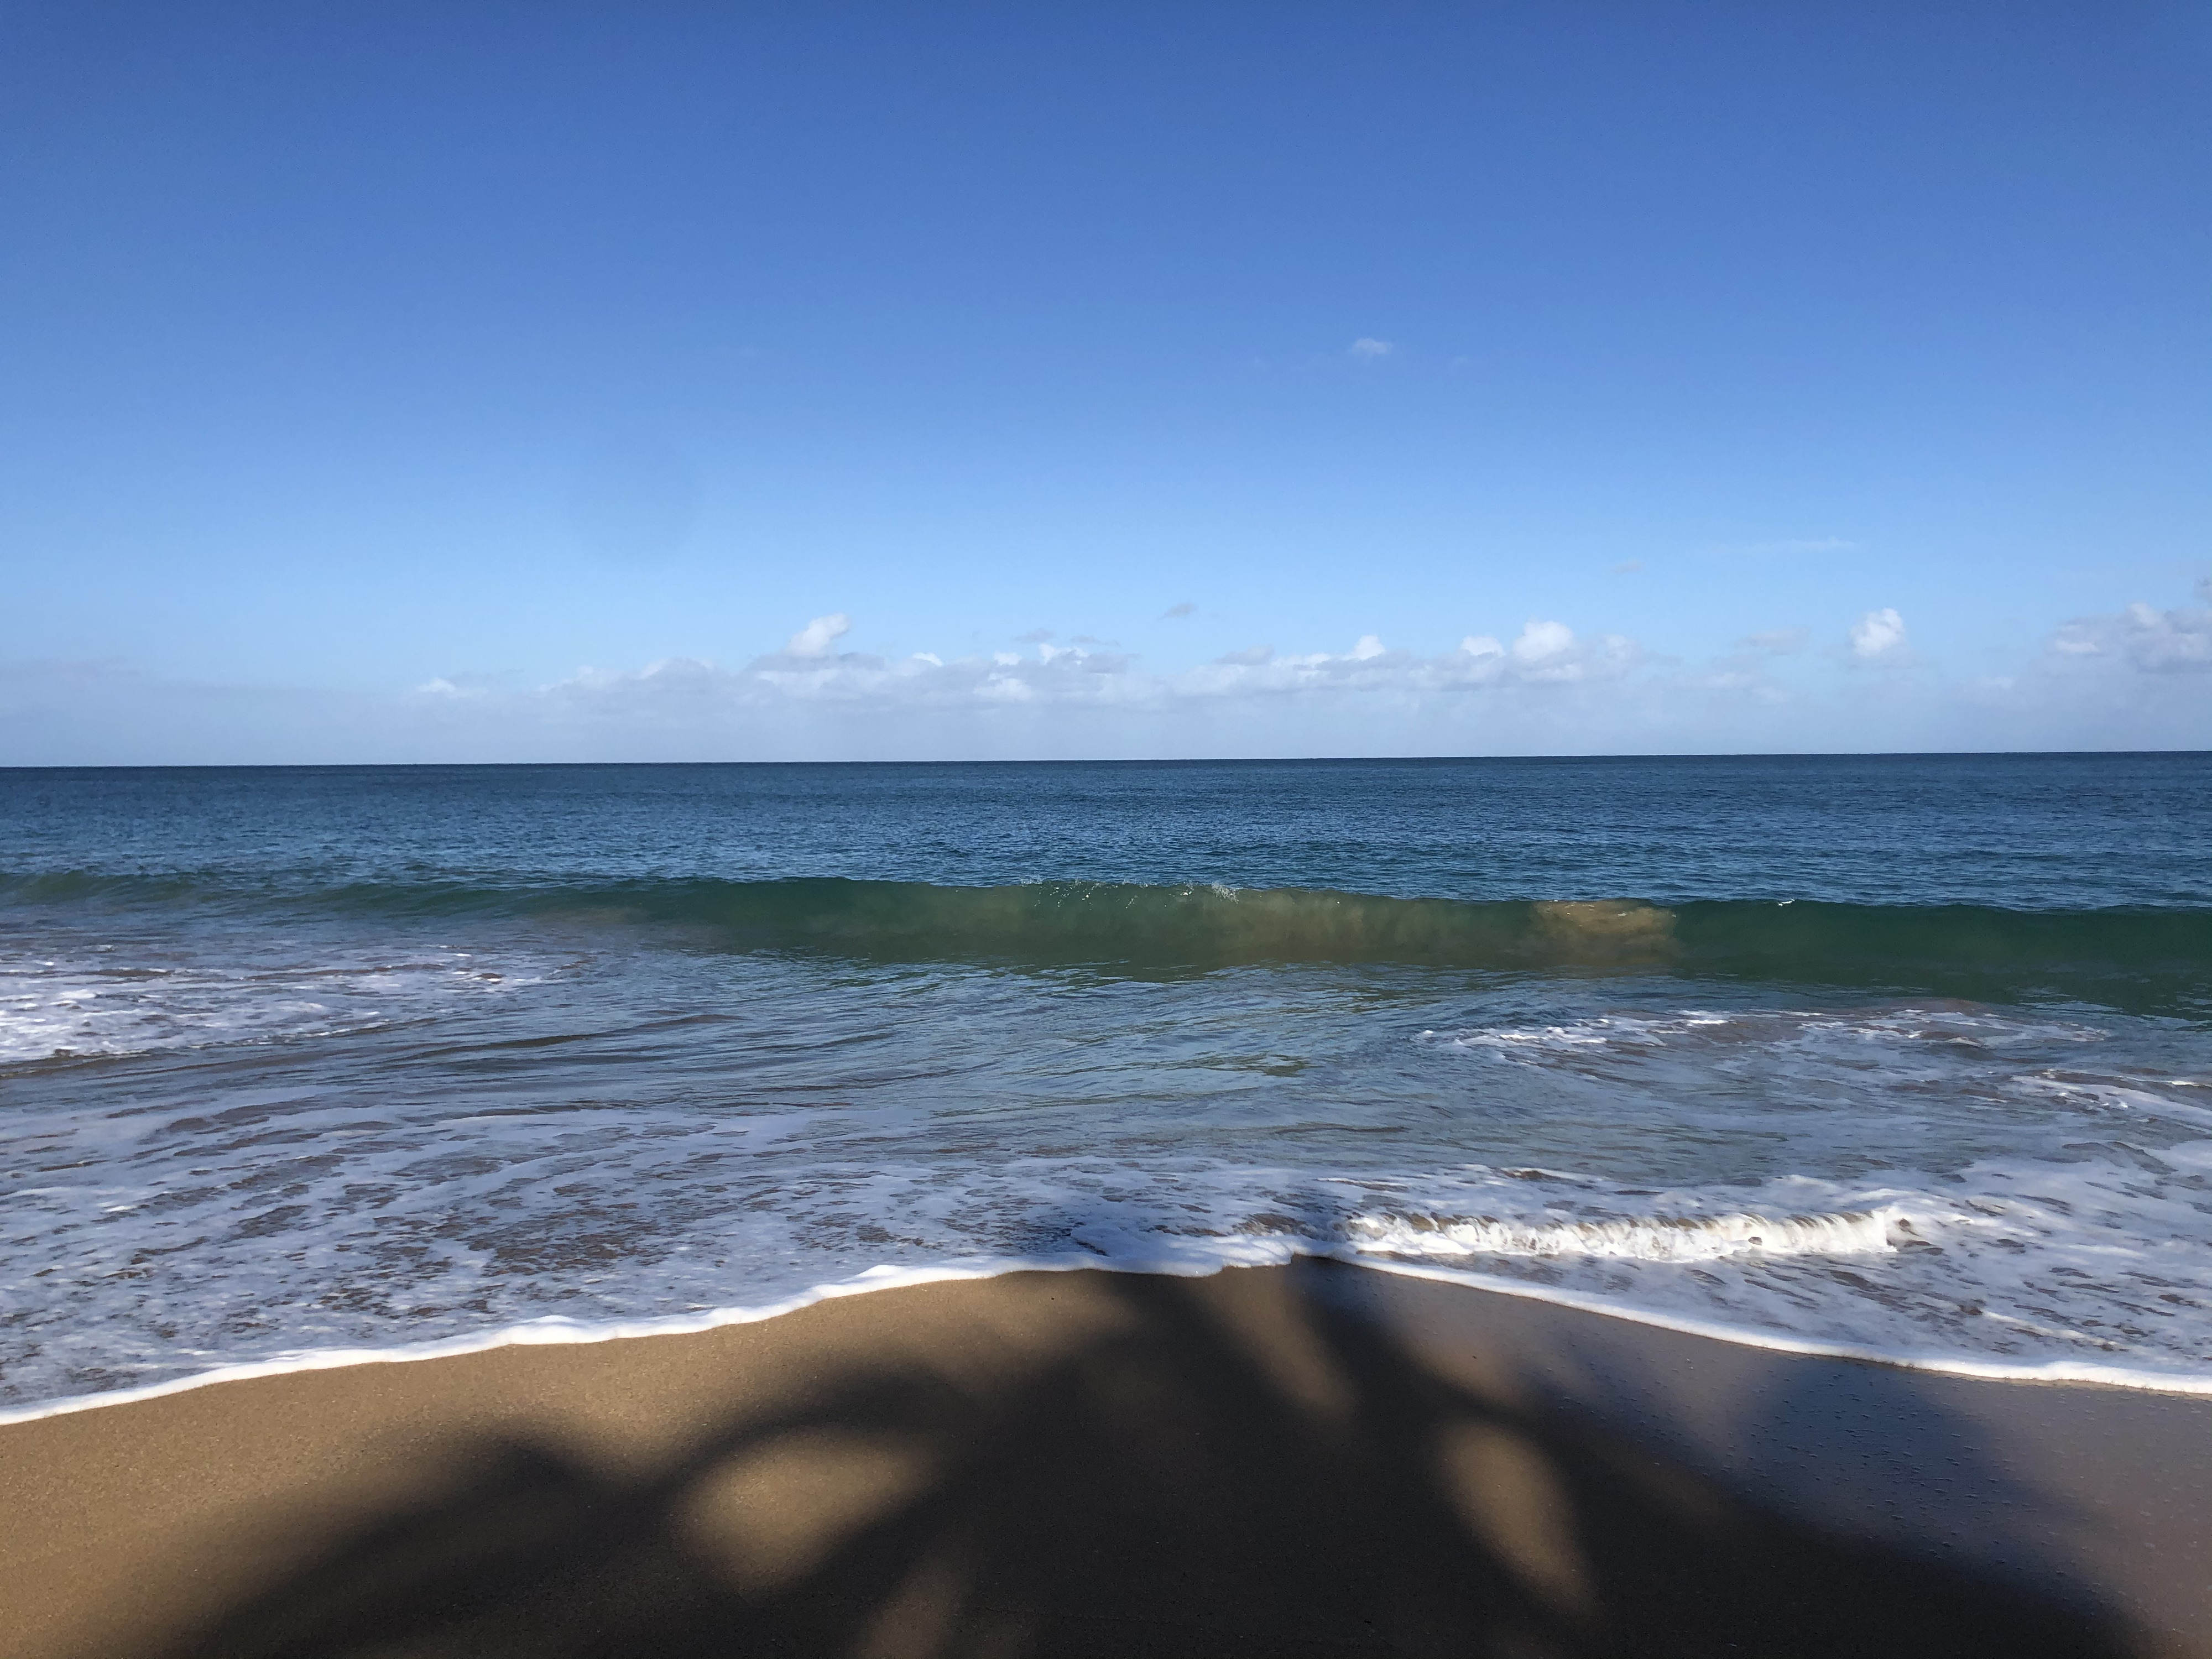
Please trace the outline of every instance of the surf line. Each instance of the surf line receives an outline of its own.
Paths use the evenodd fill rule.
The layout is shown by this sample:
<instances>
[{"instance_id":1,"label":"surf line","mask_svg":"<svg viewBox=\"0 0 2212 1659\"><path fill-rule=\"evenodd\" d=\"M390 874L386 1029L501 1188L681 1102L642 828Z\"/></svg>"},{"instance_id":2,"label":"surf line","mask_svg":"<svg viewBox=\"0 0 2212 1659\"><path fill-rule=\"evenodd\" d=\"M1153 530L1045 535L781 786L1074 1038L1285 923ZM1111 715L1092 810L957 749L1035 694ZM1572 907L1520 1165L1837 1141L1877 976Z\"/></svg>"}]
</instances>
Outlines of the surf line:
<instances>
[{"instance_id":1,"label":"surf line","mask_svg":"<svg viewBox=\"0 0 2212 1659\"><path fill-rule=\"evenodd\" d=\"M906 1268L878 1267L774 1301L646 1320L588 1322L553 1316L460 1337L380 1347L347 1347L301 1351L220 1366L154 1383L55 1399L0 1412L0 1426L160 1398L224 1382L357 1365L410 1363L485 1352L506 1346L588 1344L644 1337L688 1334L769 1320L830 1299L932 1284L985 1279L1017 1273L1097 1271L1199 1279L1235 1267L1281 1266L1298 1258L1332 1260L1368 1269L1544 1303L1688 1335L1806 1357L1834 1358L1994 1382L2090 1385L2189 1396L2212 1396L2212 1374L2172 1373L2065 1360L2026 1364L1906 1353L1705 1321L1465 1270L1374 1258L1350 1245L1286 1242L1273 1249L1249 1249L1235 1258L1134 1260L1094 1255L989 1259Z\"/></svg>"}]
</instances>

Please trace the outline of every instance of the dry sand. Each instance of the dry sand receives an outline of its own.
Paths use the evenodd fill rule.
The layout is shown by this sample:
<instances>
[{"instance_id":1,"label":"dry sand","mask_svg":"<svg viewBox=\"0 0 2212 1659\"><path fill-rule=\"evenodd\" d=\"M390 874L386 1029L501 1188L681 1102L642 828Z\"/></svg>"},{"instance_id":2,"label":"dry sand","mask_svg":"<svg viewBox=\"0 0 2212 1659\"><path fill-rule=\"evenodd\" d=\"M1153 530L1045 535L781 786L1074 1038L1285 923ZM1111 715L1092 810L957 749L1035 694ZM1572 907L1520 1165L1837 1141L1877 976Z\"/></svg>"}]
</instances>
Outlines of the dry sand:
<instances>
[{"instance_id":1,"label":"dry sand","mask_svg":"<svg viewBox=\"0 0 2212 1659\"><path fill-rule=\"evenodd\" d=\"M0 1650L14 1659L683 1659L702 1655L1014 1656L1457 1655L2212 1654L2212 1401L2090 1387L1982 1382L1759 1350L1435 1282L1313 1262L1188 1279L1096 1273L1025 1274L866 1294L720 1331L290 1373L0 1427Z\"/></svg>"}]
</instances>

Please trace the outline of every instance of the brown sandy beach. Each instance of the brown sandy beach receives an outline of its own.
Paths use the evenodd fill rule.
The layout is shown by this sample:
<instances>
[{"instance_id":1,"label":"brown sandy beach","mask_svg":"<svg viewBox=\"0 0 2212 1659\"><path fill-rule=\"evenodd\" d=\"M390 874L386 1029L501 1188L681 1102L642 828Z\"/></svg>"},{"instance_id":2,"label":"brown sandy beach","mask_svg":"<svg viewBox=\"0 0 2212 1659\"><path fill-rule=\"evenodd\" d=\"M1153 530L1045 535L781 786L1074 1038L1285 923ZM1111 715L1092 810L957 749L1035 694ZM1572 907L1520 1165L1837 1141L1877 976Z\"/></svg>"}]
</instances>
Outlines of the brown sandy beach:
<instances>
[{"instance_id":1,"label":"brown sandy beach","mask_svg":"<svg viewBox=\"0 0 2212 1659\"><path fill-rule=\"evenodd\" d=\"M266 1659L311 1656L986 1656L1958 1654L2212 1654L2212 1400L2090 1387L1983 1382L1741 1346L1436 1282L1314 1262L1183 1279L1099 1273L1033 1273L870 1293L706 1334L521 1348L246 1380L0 1428L0 1650L13 1659Z\"/></svg>"}]
</instances>

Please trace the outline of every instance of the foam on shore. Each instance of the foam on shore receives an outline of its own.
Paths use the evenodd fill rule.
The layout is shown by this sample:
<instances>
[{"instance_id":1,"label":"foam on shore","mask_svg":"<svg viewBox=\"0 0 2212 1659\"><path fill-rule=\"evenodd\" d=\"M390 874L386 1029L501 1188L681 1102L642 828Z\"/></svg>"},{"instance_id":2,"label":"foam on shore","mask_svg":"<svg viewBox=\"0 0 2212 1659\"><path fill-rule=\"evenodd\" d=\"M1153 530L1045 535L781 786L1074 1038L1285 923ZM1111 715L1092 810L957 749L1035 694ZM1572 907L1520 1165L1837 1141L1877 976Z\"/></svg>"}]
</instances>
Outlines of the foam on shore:
<instances>
[{"instance_id":1,"label":"foam on shore","mask_svg":"<svg viewBox=\"0 0 2212 1659\"><path fill-rule=\"evenodd\" d=\"M1786 1354L1836 1358L1987 1381L2091 1385L2188 1396L2212 1396L2212 1375L2196 1376L2070 1360L2021 1363L1899 1352L1735 1326L1468 1270L1377 1257L1353 1245L1323 1247L1302 1241L1250 1241L1235 1252L1200 1260L1186 1255L1136 1261L1085 1255L877 1268L768 1303L647 1319L586 1322L556 1316L528 1321L477 1334L411 1344L306 1350L225 1365L155 1383L57 1399L0 1413L0 1425L151 1400L219 1383L355 1365L412 1363L518 1346L580 1345L647 1337L683 1335L768 1320L825 1301L877 1291L1026 1273L1096 1271L1201 1279L1231 1267L1280 1266L1301 1258L1322 1259L1555 1305L1640 1325Z\"/></svg>"}]
</instances>

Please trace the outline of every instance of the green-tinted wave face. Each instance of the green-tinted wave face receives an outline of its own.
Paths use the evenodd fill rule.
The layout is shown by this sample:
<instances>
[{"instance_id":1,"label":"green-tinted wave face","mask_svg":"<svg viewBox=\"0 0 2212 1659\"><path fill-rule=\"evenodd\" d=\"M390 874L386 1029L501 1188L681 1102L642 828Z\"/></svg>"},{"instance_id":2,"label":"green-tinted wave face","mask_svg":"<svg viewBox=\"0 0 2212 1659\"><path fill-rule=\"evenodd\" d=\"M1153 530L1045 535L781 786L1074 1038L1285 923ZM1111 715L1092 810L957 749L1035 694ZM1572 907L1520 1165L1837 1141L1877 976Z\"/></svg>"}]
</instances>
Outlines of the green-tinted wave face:
<instances>
[{"instance_id":1,"label":"green-tinted wave face","mask_svg":"<svg viewBox=\"0 0 2212 1659\"><path fill-rule=\"evenodd\" d=\"M654 894L638 908L649 917L708 923L738 946L821 950L903 958L970 957L1022 963L1206 968L1264 963L1391 963L1498 969L1644 969L1811 983L1873 984L1997 994L2010 988L2109 997L2127 983L2163 1002L2212 994L2212 916L2199 911L2027 912L1984 908L1703 900L1668 908L1637 900L1496 902L1410 899L1323 890L1063 883L972 889L916 884L809 880L721 884Z\"/></svg>"},{"instance_id":2,"label":"green-tinted wave face","mask_svg":"<svg viewBox=\"0 0 2212 1659\"><path fill-rule=\"evenodd\" d=\"M1715 899L1663 906L1638 900L1483 902L1395 897L1320 890L1059 882L981 887L837 878L635 881L572 884L366 884L320 889L287 884L247 889L219 879L58 876L0 882L0 902L258 905L422 917L507 915L670 925L719 948L828 953L885 961L972 960L1017 965L1092 965L1166 972L1274 963L1397 964L1517 971L1632 969L1986 996L2054 994L2178 1011L2212 1008L2212 913L2199 909L2016 910L1971 905L1911 906Z\"/></svg>"},{"instance_id":3,"label":"green-tinted wave face","mask_svg":"<svg viewBox=\"0 0 2212 1659\"><path fill-rule=\"evenodd\" d=\"M1309 890L1066 883L977 888L860 881L804 880L732 885L656 897L642 908L652 916L712 923L739 945L839 950L901 957L975 957L1024 962L1209 967L1275 962L1384 963L1474 966L1662 963L1678 955L1672 912L1638 902L1474 903Z\"/></svg>"}]
</instances>

